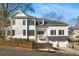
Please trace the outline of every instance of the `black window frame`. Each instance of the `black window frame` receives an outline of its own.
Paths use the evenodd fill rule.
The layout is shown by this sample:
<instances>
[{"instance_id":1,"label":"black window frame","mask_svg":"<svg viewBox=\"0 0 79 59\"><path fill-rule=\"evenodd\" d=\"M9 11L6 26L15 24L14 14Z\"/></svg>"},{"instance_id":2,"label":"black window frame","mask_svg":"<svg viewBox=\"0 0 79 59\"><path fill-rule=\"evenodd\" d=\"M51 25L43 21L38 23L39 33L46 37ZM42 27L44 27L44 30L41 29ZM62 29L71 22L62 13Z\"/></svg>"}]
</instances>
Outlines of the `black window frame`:
<instances>
[{"instance_id":1,"label":"black window frame","mask_svg":"<svg viewBox=\"0 0 79 59\"><path fill-rule=\"evenodd\" d=\"M15 25L15 20L13 20L12 25Z\"/></svg>"},{"instance_id":2,"label":"black window frame","mask_svg":"<svg viewBox=\"0 0 79 59\"><path fill-rule=\"evenodd\" d=\"M15 30L12 30L12 36L15 36Z\"/></svg>"},{"instance_id":3,"label":"black window frame","mask_svg":"<svg viewBox=\"0 0 79 59\"><path fill-rule=\"evenodd\" d=\"M7 30L7 35L10 35L11 31L10 33L10 30Z\"/></svg>"},{"instance_id":4,"label":"black window frame","mask_svg":"<svg viewBox=\"0 0 79 59\"><path fill-rule=\"evenodd\" d=\"M44 35L44 31L37 31L37 35Z\"/></svg>"},{"instance_id":5,"label":"black window frame","mask_svg":"<svg viewBox=\"0 0 79 59\"><path fill-rule=\"evenodd\" d=\"M64 30L59 30L59 35L64 35ZM63 32L62 31L63 31ZM62 33L61 33L62 32Z\"/></svg>"},{"instance_id":6,"label":"black window frame","mask_svg":"<svg viewBox=\"0 0 79 59\"><path fill-rule=\"evenodd\" d=\"M35 36L35 30L28 30L28 35L31 36Z\"/></svg>"},{"instance_id":7,"label":"black window frame","mask_svg":"<svg viewBox=\"0 0 79 59\"><path fill-rule=\"evenodd\" d=\"M24 28L23 32L23 36L26 36L26 30Z\"/></svg>"},{"instance_id":8,"label":"black window frame","mask_svg":"<svg viewBox=\"0 0 79 59\"><path fill-rule=\"evenodd\" d=\"M56 30L51 30L51 35L56 35Z\"/></svg>"},{"instance_id":9,"label":"black window frame","mask_svg":"<svg viewBox=\"0 0 79 59\"><path fill-rule=\"evenodd\" d=\"M28 24L31 25L35 25L35 20L29 19L28 20Z\"/></svg>"},{"instance_id":10,"label":"black window frame","mask_svg":"<svg viewBox=\"0 0 79 59\"><path fill-rule=\"evenodd\" d=\"M23 23L23 25L26 25L26 20L24 18Z\"/></svg>"},{"instance_id":11,"label":"black window frame","mask_svg":"<svg viewBox=\"0 0 79 59\"><path fill-rule=\"evenodd\" d=\"M38 21L39 25L43 24L43 21Z\"/></svg>"}]
</instances>

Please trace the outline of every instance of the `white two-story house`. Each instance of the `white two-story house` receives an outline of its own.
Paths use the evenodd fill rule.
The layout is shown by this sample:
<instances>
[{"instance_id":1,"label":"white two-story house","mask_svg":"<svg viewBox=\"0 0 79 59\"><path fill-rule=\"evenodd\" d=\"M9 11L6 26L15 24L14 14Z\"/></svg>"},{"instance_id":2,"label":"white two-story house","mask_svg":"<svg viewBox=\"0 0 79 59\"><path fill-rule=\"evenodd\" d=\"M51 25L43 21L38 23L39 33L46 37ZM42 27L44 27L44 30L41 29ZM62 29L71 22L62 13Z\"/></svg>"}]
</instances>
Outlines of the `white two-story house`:
<instances>
[{"instance_id":1,"label":"white two-story house","mask_svg":"<svg viewBox=\"0 0 79 59\"><path fill-rule=\"evenodd\" d=\"M9 38L16 38L20 39L18 38L23 39L24 39L28 40L26 39L33 40L37 43L42 43L40 44L44 43L48 43L48 42L52 44L53 47L67 47L68 43L68 25L65 23L60 22L56 21L53 21L44 19L38 18L24 14L22 11L18 10L19 11L14 12L12 16L9 17L9 18L11 25L10 26L6 28L6 37Z\"/></svg>"}]
</instances>

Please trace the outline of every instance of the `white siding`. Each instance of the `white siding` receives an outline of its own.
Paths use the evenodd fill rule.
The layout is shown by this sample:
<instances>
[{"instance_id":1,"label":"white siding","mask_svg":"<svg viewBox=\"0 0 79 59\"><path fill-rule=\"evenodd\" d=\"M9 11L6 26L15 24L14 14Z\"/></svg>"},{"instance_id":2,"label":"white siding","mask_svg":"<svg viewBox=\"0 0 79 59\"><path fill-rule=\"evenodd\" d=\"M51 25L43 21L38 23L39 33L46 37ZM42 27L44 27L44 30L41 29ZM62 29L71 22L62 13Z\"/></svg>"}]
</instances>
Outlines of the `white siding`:
<instances>
[{"instance_id":1,"label":"white siding","mask_svg":"<svg viewBox=\"0 0 79 59\"><path fill-rule=\"evenodd\" d=\"M26 38L27 40L27 19L24 20L26 20L26 25L23 25L23 21L24 19L13 19L11 20L15 20L15 25L12 25L12 30L15 30L15 36L11 36L14 38ZM26 36L23 36L23 30L26 30Z\"/></svg>"},{"instance_id":2,"label":"white siding","mask_svg":"<svg viewBox=\"0 0 79 59\"><path fill-rule=\"evenodd\" d=\"M59 47L67 47L68 43L68 41L59 41Z\"/></svg>"},{"instance_id":3,"label":"white siding","mask_svg":"<svg viewBox=\"0 0 79 59\"><path fill-rule=\"evenodd\" d=\"M67 47L68 43L68 41L49 41L49 43L51 43L53 47Z\"/></svg>"},{"instance_id":4,"label":"white siding","mask_svg":"<svg viewBox=\"0 0 79 59\"><path fill-rule=\"evenodd\" d=\"M51 26L53 27L48 27L47 32L47 36L68 36L68 26ZM51 30L56 30L56 35L51 35ZM64 35L59 35L59 30L64 30Z\"/></svg>"},{"instance_id":5,"label":"white siding","mask_svg":"<svg viewBox=\"0 0 79 59\"><path fill-rule=\"evenodd\" d=\"M52 47L57 47L58 41L50 41L48 42L52 44Z\"/></svg>"},{"instance_id":6,"label":"white siding","mask_svg":"<svg viewBox=\"0 0 79 59\"><path fill-rule=\"evenodd\" d=\"M35 30L35 25L30 25L29 28L29 30Z\"/></svg>"}]
</instances>

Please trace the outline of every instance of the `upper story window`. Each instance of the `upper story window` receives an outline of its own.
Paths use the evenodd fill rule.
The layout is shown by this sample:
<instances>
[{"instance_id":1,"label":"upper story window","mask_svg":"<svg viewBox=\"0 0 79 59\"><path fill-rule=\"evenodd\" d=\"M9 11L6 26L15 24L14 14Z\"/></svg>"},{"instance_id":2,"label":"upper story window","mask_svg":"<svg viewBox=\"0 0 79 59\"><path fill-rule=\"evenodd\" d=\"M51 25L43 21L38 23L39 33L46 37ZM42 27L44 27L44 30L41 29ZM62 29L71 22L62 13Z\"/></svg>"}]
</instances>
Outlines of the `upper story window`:
<instances>
[{"instance_id":1,"label":"upper story window","mask_svg":"<svg viewBox=\"0 0 79 59\"><path fill-rule=\"evenodd\" d=\"M15 36L15 30L12 30L12 36Z\"/></svg>"},{"instance_id":2,"label":"upper story window","mask_svg":"<svg viewBox=\"0 0 79 59\"><path fill-rule=\"evenodd\" d=\"M64 30L59 30L59 35L64 35Z\"/></svg>"},{"instance_id":3,"label":"upper story window","mask_svg":"<svg viewBox=\"0 0 79 59\"><path fill-rule=\"evenodd\" d=\"M37 31L37 35L43 35L44 33L44 31Z\"/></svg>"},{"instance_id":4,"label":"upper story window","mask_svg":"<svg viewBox=\"0 0 79 59\"><path fill-rule=\"evenodd\" d=\"M23 25L26 25L26 20L23 20Z\"/></svg>"},{"instance_id":5,"label":"upper story window","mask_svg":"<svg viewBox=\"0 0 79 59\"><path fill-rule=\"evenodd\" d=\"M13 20L12 24L15 25L15 20Z\"/></svg>"},{"instance_id":6,"label":"upper story window","mask_svg":"<svg viewBox=\"0 0 79 59\"><path fill-rule=\"evenodd\" d=\"M34 20L29 19L28 22L29 25L34 25Z\"/></svg>"},{"instance_id":7,"label":"upper story window","mask_svg":"<svg viewBox=\"0 0 79 59\"><path fill-rule=\"evenodd\" d=\"M56 35L56 30L51 30L51 35Z\"/></svg>"},{"instance_id":8,"label":"upper story window","mask_svg":"<svg viewBox=\"0 0 79 59\"><path fill-rule=\"evenodd\" d=\"M26 34L26 30L23 30L23 36L27 35Z\"/></svg>"},{"instance_id":9,"label":"upper story window","mask_svg":"<svg viewBox=\"0 0 79 59\"><path fill-rule=\"evenodd\" d=\"M35 23L38 25L43 25L43 20L39 20Z\"/></svg>"},{"instance_id":10,"label":"upper story window","mask_svg":"<svg viewBox=\"0 0 79 59\"><path fill-rule=\"evenodd\" d=\"M41 21L39 21L39 24L43 24L43 22Z\"/></svg>"}]
</instances>

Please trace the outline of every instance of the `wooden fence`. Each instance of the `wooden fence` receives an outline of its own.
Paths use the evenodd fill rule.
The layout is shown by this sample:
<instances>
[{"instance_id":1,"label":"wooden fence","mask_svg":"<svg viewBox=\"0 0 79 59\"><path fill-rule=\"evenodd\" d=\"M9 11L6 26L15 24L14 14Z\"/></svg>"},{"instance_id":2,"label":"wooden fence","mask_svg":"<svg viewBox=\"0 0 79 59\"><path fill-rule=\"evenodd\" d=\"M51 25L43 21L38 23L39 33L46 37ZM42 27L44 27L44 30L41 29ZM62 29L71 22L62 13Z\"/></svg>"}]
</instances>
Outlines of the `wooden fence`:
<instances>
[{"instance_id":1,"label":"wooden fence","mask_svg":"<svg viewBox=\"0 0 79 59\"><path fill-rule=\"evenodd\" d=\"M31 48L32 50L33 46L33 42L32 41L20 40L0 40L0 46L4 46L8 47L6 46L11 47L18 47L27 48Z\"/></svg>"}]
</instances>

